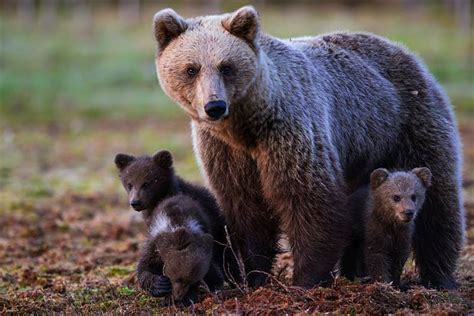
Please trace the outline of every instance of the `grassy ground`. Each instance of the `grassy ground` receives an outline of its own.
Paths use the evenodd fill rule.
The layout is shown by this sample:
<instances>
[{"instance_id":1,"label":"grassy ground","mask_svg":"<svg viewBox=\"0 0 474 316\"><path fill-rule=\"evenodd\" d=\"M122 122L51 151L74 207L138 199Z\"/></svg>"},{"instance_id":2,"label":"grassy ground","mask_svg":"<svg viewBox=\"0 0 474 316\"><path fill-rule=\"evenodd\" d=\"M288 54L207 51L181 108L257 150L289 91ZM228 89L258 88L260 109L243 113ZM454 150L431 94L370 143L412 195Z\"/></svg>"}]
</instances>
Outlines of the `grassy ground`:
<instances>
[{"instance_id":1,"label":"grassy ground","mask_svg":"<svg viewBox=\"0 0 474 316\"><path fill-rule=\"evenodd\" d=\"M177 307L163 307L160 299L151 298L137 288L134 270L144 236L144 228L139 216L128 209L126 198L113 165L113 157L117 152L150 153L162 148L170 149L174 154L178 173L191 180L201 180L192 152L188 122L180 110L167 99L159 88L154 74L153 49L149 27L149 18L134 26L124 26L111 12L94 12L89 24L84 25L67 16L52 28L38 24L28 25L8 16L0 16L2 36L0 48L0 229L0 312L147 312L175 312ZM458 279L461 285L458 291L432 291L417 286L413 263L407 266L404 277L411 286L407 292L400 292L384 284L354 284L338 279L332 288L305 291L289 287L291 272L291 254L283 254L275 264L276 276L268 287L252 291L225 290L217 295L202 294L203 301L187 310L191 312L268 312L370 312L374 313L417 312L466 312L474 310L474 94L468 36L458 32L451 18L431 8L420 16L414 13L376 12L370 9L351 11L330 8L292 9L282 11L266 7L262 15L264 28L277 36L312 34L338 29L373 31L404 43L423 57L448 92L456 108L464 144L465 203L467 216L467 240L458 271ZM184 14L193 15L189 8Z\"/></svg>"}]
</instances>

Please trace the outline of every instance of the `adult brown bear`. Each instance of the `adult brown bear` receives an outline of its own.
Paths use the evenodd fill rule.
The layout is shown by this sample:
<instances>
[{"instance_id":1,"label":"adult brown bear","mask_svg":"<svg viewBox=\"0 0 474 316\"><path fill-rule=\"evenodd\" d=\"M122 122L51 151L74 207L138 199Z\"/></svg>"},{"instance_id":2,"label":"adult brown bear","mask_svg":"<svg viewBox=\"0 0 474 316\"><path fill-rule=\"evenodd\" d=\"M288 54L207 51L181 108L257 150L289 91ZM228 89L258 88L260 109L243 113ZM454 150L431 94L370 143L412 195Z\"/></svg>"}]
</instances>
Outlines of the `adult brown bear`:
<instances>
[{"instance_id":1,"label":"adult brown bear","mask_svg":"<svg viewBox=\"0 0 474 316\"><path fill-rule=\"evenodd\" d=\"M184 19L171 9L162 10L154 16L154 32L157 43L156 67L161 85L170 97L182 106L192 120L194 148L203 173L224 211L231 230L240 246L248 270L269 271L276 252L279 232L284 231L288 235L294 255L294 285L313 286L327 281L347 242L351 225L350 216L344 207L347 195L361 185L368 183L370 172L378 167L410 169L420 165L429 167L433 174L433 185L427 195L424 206L416 221L414 244L416 259L423 284L443 288L455 287L454 273L463 241L464 224L461 191L461 152L457 128L449 101L423 63L405 49L375 35L358 33L338 33L285 40L261 32L258 15L254 8L246 6L230 14ZM258 285L265 281L264 274L250 274L252 285Z\"/></svg>"}]
</instances>

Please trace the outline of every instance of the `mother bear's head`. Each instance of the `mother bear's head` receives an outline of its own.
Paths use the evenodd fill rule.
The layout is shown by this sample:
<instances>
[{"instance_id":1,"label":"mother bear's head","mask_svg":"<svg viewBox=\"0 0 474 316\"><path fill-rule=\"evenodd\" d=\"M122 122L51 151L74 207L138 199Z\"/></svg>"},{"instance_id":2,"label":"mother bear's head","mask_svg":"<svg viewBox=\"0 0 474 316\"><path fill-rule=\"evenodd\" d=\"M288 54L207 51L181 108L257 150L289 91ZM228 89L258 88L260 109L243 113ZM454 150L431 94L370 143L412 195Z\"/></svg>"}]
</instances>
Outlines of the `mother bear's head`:
<instances>
[{"instance_id":1,"label":"mother bear's head","mask_svg":"<svg viewBox=\"0 0 474 316\"><path fill-rule=\"evenodd\" d=\"M154 18L154 34L157 44L156 67L161 86L169 96L183 107L193 120L204 122L219 122L232 115L233 105L244 96L258 75L259 55L258 43L259 31L259 19L257 11L252 6L246 6L230 14L184 19L171 9L165 9L158 12Z\"/></svg>"}]
</instances>

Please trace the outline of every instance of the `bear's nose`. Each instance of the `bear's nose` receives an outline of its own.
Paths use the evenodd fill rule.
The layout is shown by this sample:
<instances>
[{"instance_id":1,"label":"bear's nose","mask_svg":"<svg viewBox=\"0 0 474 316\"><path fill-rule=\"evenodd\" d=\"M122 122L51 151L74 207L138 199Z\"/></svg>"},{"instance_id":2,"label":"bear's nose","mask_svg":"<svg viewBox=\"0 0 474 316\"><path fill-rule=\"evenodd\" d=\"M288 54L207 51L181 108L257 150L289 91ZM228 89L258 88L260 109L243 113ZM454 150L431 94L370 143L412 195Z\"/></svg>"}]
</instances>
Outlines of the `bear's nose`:
<instances>
[{"instance_id":1,"label":"bear's nose","mask_svg":"<svg viewBox=\"0 0 474 316\"><path fill-rule=\"evenodd\" d=\"M206 113L211 119L216 120L222 117L227 111L227 106L225 101L221 100L216 100L218 101L211 101L206 104L204 108Z\"/></svg>"},{"instance_id":2,"label":"bear's nose","mask_svg":"<svg viewBox=\"0 0 474 316\"><path fill-rule=\"evenodd\" d=\"M411 220L414 216L415 212L413 209L407 209L409 210L405 210L404 213L407 219Z\"/></svg>"},{"instance_id":3,"label":"bear's nose","mask_svg":"<svg viewBox=\"0 0 474 316\"><path fill-rule=\"evenodd\" d=\"M134 200L130 202L130 205L136 210L140 210L141 206L141 202L138 200Z\"/></svg>"}]
</instances>

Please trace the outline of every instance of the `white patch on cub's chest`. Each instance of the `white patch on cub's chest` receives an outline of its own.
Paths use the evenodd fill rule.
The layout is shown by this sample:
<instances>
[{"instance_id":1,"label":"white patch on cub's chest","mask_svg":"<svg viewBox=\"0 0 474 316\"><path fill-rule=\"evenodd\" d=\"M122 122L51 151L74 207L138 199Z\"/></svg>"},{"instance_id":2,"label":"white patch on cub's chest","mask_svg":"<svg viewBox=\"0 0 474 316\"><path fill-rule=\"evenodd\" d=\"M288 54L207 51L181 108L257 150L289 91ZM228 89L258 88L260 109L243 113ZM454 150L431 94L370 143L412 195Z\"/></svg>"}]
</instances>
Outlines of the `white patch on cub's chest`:
<instances>
[{"instance_id":1,"label":"white patch on cub's chest","mask_svg":"<svg viewBox=\"0 0 474 316\"><path fill-rule=\"evenodd\" d=\"M191 218L186 221L185 225L181 225L173 226L171 222L169 217L165 214L160 214L156 216L150 227L150 235L153 237L165 232L173 232L182 227L187 228L194 233L203 233L202 228L198 221L195 219Z\"/></svg>"},{"instance_id":2,"label":"white patch on cub's chest","mask_svg":"<svg viewBox=\"0 0 474 316\"><path fill-rule=\"evenodd\" d=\"M154 237L155 236L161 233L166 232L171 232L177 229L171 225L171 223L169 217L164 214L159 214L161 215L156 216L153 221L150 227L150 235Z\"/></svg>"}]
</instances>

